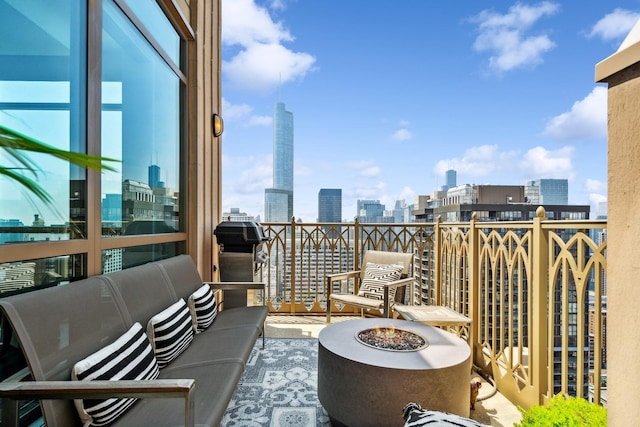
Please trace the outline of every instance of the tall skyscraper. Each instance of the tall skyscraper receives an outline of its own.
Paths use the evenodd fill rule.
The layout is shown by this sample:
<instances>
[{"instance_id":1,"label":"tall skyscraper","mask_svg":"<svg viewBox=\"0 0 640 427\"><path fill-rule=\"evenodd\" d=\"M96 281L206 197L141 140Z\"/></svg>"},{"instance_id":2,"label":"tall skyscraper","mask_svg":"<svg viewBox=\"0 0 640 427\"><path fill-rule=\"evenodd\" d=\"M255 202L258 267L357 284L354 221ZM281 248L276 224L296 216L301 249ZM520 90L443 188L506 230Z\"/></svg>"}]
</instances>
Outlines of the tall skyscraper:
<instances>
[{"instance_id":1,"label":"tall skyscraper","mask_svg":"<svg viewBox=\"0 0 640 427\"><path fill-rule=\"evenodd\" d=\"M457 172L451 169L446 171L446 184L448 188L452 188L457 186Z\"/></svg>"},{"instance_id":2,"label":"tall skyscraper","mask_svg":"<svg viewBox=\"0 0 640 427\"><path fill-rule=\"evenodd\" d=\"M149 187L154 188L162 186L160 184L159 186L160 180L160 167L157 165L150 165L148 168L148 183Z\"/></svg>"},{"instance_id":3,"label":"tall skyscraper","mask_svg":"<svg viewBox=\"0 0 640 427\"><path fill-rule=\"evenodd\" d=\"M286 222L290 221L293 215L293 153L294 149L293 144L294 140L293 125L293 113L286 111L284 103L278 102L275 107L274 116L273 157L273 188L265 189L265 218L267 222Z\"/></svg>"}]
</instances>

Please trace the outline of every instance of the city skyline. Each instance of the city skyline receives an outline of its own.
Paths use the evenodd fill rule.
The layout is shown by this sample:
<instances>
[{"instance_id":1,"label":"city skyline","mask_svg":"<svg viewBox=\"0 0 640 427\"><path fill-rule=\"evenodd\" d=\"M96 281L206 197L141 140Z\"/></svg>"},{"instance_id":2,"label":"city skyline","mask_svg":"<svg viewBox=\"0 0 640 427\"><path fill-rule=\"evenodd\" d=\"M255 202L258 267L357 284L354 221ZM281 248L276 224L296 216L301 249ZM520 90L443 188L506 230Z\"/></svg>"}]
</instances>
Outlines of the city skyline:
<instances>
[{"instance_id":1,"label":"city skyline","mask_svg":"<svg viewBox=\"0 0 640 427\"><path fill-rule=\"evenodd\" d=\"M446 184L446 170L457 170L457 184L522 185L536 179L568 179L570 204L589 204L594 213L599 203L606 201L606 87L593 82L595 65L616 51L638 18L639 5L635 0L585 5L554 2L493 2L489 5L464 3L455 8L427 3L399 2L392 8L362 7L362 2L256 2L249 0L223 0L222 58L224 134L222 140L223 162L222 198L224 211L237 206L254 215L264 212L262 192L272 185L271 114L273 103L282 100L296 114L294 216L310 223L316 219L315 197L321 188L343 188L343 219L353 218L357 200L378 199L390 209L397 199L412 203L416 195L428 194ZM332 22L330 31L326 31L326 22Z\"/></svg>"}]
</instances>

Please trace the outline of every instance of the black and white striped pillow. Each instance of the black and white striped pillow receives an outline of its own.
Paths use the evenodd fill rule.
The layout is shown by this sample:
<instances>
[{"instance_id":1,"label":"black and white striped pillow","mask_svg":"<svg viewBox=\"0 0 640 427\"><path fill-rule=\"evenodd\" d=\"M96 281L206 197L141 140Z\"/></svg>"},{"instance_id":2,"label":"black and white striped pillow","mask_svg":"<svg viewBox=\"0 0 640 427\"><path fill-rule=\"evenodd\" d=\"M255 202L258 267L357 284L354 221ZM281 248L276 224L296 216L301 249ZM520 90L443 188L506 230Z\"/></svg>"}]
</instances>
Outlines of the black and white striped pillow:
<instances>
[{"instance_id":1,"label":"black and white striped pillow","mask_svg":"<svg viewBox=\"0 0 640 427\"><path fill-rule=\"evenodd\" d=\"M216 317L217 313L217 307L214 295L210 286L205 284L188 297L188 304L192 319L193 327L196 333L204 331L212 324Z\"/></svg>"},{"instance_id":2,"label":"black and white striped pillow","mask_svg":"<svg viewBox=\"0 0 640 427\"><path fill-rule=\"evenodd\" d=\"M156 357L159 367L162 368L184 351L189 346L193 339L194 335L190 312L184 299L181 299L150 319L147 328L147 333Z\"/></svg>"},{"instance_id":3,"label":"black and white striped pillow","mask_svg":"<svg viewBox=\"0 0 640 427\"><path fill-rule=\"evenodd\" d=\"M71 376L73 380L145 380L158 378L159 370L154 354L147 337L140 323L135 323L128 331L114 342L75 364L72 370ZM110 398L108 399L75 399L75 404L84 425L103 426L113 422L129 408L137 399L133 398Z\"/></svg>"},{"instance_id":4,"label":"black and white striped pillow","mask_svg":"<svg viewBox=\"0 0 640 427\"><path fill-rule=\"evenodd\" d=\"M368 297L367 298L383 300L384 298L384 285L400 279L403 268L401 265L389 264L385 264L367 263L365 267L364 277L359 289L358 296ZM389 288L389 300L392 301L395 299L396 288Z\"/></svg>"},{"instance_id":5,"label":"black and white striped pillow","mask_svg":"<svg viewBox=\"0 0 640 427\"><path fill-rule=\"evenodd\" d=\"M409 402L403 409L403 417L405 421L404 427L417 427L440 426L444 427L448 426L455 427L488 427L487 425L476 422L475 420L457 415L444 412L432 411L422 409L420 405L414 402Z\"/></svg>"}]
</instances>

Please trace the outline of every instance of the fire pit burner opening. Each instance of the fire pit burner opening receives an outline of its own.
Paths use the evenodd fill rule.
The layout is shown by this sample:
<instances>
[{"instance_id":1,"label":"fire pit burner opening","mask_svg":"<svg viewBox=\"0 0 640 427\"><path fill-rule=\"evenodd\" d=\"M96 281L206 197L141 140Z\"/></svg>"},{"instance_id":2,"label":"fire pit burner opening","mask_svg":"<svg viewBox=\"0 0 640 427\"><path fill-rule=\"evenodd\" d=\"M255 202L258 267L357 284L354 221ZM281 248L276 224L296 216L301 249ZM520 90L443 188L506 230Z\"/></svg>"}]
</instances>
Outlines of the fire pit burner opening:
<instances>
[{"instance_id":1,"label":"fire pit burner opening","mask_svg":"<svg viewBox=\"0 0 640 427\"><path fill-rule=\"evenodd\" d=\"M361 343L368 346L379 349L393 351L417 351L426 348L429 344L425 338L413 332L392 327L376 327L362 330L356 333L356 339Z\"/></svg>"}]
</instances>

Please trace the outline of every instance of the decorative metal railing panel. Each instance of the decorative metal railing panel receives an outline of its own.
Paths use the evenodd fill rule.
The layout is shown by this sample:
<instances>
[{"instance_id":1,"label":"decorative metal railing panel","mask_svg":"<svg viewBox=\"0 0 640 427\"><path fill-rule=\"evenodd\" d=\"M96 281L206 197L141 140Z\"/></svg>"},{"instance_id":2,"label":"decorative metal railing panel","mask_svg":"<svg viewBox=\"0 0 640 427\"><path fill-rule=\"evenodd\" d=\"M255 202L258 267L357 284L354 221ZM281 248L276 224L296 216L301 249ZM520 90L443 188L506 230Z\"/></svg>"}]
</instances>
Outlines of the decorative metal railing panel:
<instances>
[{"instance_id":1,"label":"decorative metal railing panel","mask_svg":"<svg viewBox=\"0 0 640 427\"><path fill-rule=\"evenodd\" d=\"M325 314L327 307L325 290L327 274L357 270L364 252L369 249L414 253L414 303L444 305L472 318L471 327L456 330L472 347L475 364L493 376L500 391L514 403L525 407L544 402L558 392L584 397L599 402L606 382L602 369L606 364L606 348L603 329L606 300L606 221L547 221L540 207L533 222L480 222L475 215L469 223L444 222L403 224L319 223L263 223L264 231L271 239L266 245L269 259L256 271L256 279L267 282L267 303L272 313L289 314ZM352 314L360 312L351 308L336 307L331 314ZM345 290L353 290L355 283L347 283Z\"/></svg>"}]
</instances>

